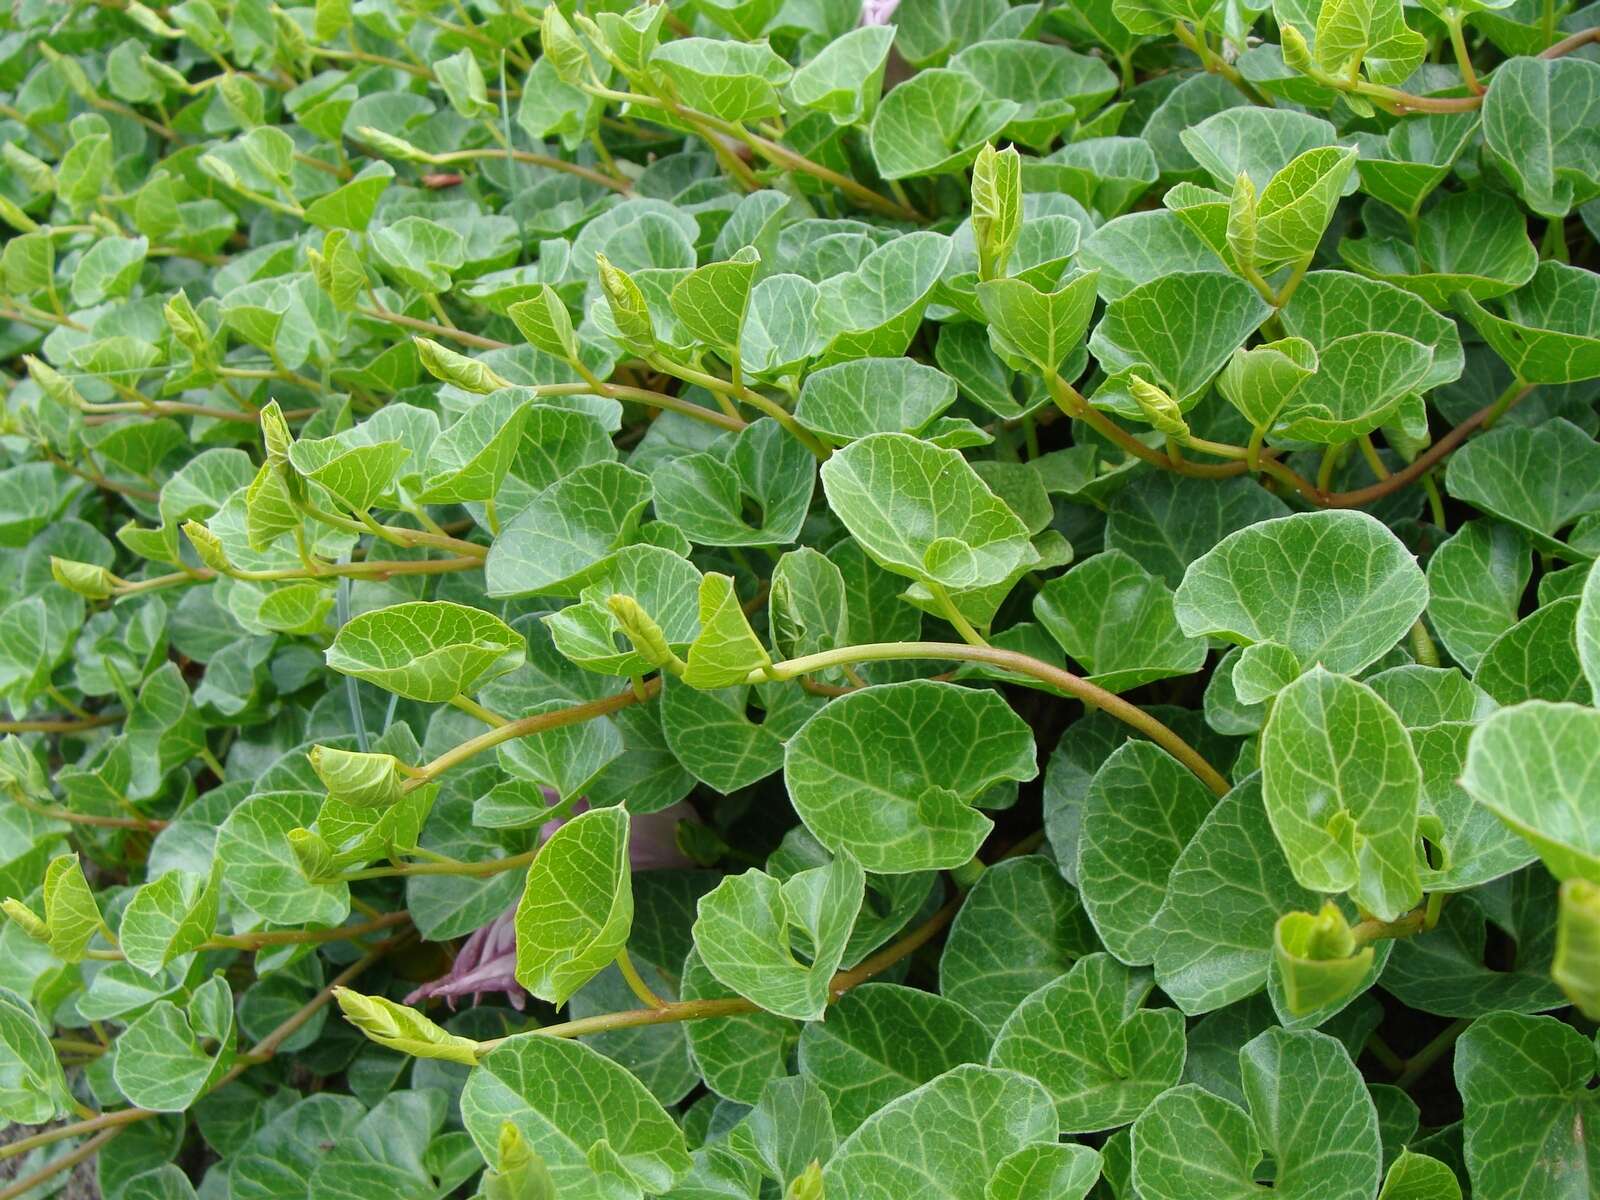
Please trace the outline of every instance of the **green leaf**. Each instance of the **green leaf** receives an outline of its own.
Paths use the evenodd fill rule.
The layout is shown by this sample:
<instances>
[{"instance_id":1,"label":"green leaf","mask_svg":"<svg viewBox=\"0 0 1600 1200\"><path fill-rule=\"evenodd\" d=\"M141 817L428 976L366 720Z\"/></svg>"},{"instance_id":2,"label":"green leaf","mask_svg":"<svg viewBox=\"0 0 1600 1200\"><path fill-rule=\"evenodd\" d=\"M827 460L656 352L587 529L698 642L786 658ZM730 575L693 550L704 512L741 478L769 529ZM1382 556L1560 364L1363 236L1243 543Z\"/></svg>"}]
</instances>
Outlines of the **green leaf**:
<instances>
[{"instance_id":1,"label":"green leaf","mask_svg":"<svg viewBox=\"0 0 1600 1200\"><path fill-rule=\"evenodd\" d=\"M439 223L420 216L406 216L391 224L385 224L368 232L368 243L380 266L397 281L425 293L435 294L449 289L452 275L465 265L466 246L461 234Z\"/></svg>"},{"instance_id":2,"label":"green leaf","mask_svg":"<svg viewBox=\"0 0 1600 1200\"><path fill-rule=\"evenodd\" d=\"M9 1123L38 1124L52 1120L68 1107L69 1095L65 1078L48 1034L25 999L9 990L0 987L0 1113Z\"/></svg>"},{"instance_id":3,"label":"green leaf","mask_svg":"<svg viewBox=\"0 0 1600 1200\"><path fill-rule=\"evenodd\" d=\"M1557 262L1543 262L1526 285L1501 299L1498 314L1466 294L1459 302L1470 322L1520 379L1527 383L1559 384L1600 377L1600 284L1594 273Z\"/></svg>"},{"instance_id":4,"label":"green leaf","mask_svg":"<svg viewBox=\"0 0 1600 1200\"><path fill-rule=\"evenodd\" d=\"M1134 370L1168 391L1186 411L1198 401L1205 387L1252 332L1270 315L1270 308L1248 283L1232 275L1209 271L1166 274L1134 288L1109 303L1089 342L1090 351L1112 379ZM1132 416L1139 412L1126 393L1126 382L1107 381L1093 396L1097 404Z\"/></svg>"},{"instance_id":5,"label":"green leaf","mask_svg":"<svg viewBox=\"0 0 1600 1200\"><path fill-rule=\"evenodd\" d=\"M800 1029L794 1021L761 1011L722 1017L709 1017L686 1023L692 1057L708 1087L720 1096L745 1104L755 1105L768 1080L786 1075ZM682 997L691 1000L735 998L735 993L720 983L706 968L692 949L684 963Z\"/></svg>"},{"instance_id":6,"label":"green leaf","mask_svg":"<svg viewBox=\"0 0 1600 1200\"><path fill-rule=\"evenodd\" d=\"M346 1019L374 1042L415 1057L440 1059L475 1067L477 1062L475 1041L448 1033L414 1009L377 996L367 996L347 988L338 988L333 993Z\"/></svg>"},{"instance_id":7,"label":"green leaf","mask_svg":"<svg viewBox=\"0 0 1600 1200\"><path fill-rule=\"evenodd\" d=\"M520 597L534 595L574 596L595 579L597 571L613 552L633 539L639 517L652 498L651 480L642 474L619 463L602 461L583 465L553 481L504 527L491 546L485 562L486 591L493 597Z\"/></svg>"},{"instance_id":8,"label":"green leaf","mask_svg":"<svg viewBox=\"0 0 1600 1200\"><path fill-rule=\"evenodd\" d=\"M1587 572L1576 616L1575 631L1579 659L1596 704L1600 706L1600 568L1590 567Z\"/></svg>"},{"instance_id":9,"label":"green leaf","mask_svg":"<svg viewBox=\"0 0 1600 1200\"><path fill-rule=\"evenodd\" d=\"M1069 656L1084 667L1091 682L1117 693L1158 679L1195 672L1204 664L1206 649L1204 639L1185 635L1174 615L1173 596L1165 584L1120 550L1107 550L1051 580L1035 595L1033 614Z\"/></svg>"},{"instance_id":10,"label":"green leaf","mask_svg":"<svg viewBox=\"0 0 1600 1200\"><path fill-rule=\"evenodd\" d=\"M234 1010L231 990L223 977L215 975L197 988L185 1009L166 999L159 1000L129 1025L117 1039L113 1073L118 1088L133 1105L161 1112L181 1112L188 1108L195 1098L218 1080L232 1061ZM216 1054L208 1054L199 1043L202 1038L221 1044Z\"/></svg>"},{"instance_id":11,"label":"green leaf","mask_svg":"<svg viewBox=\"0 0 1600 1200\"><path fill-rule=\"evenodd\" d=\"M1160 936L1154 963L1157 982L1181 1009L1192 1015L1208 1012L1256 993L1266 983L1273 952L1275 925L1281 912L1317 906L1317 894L1300 887L1267 818L1259 775L1251 775L1218 803L1178 858L1167 881L1164 902L1154 921Z\"/></svg>"},{"instance_id":12,"label":"green leaf","mask_svg":"<svg viewBox=\"0 0 1600 1200\"><path fill-rule=\"evenodd\" d=\"M793 74L788 87L788 98L799 107L825 113L838 125L856 125L871 117L881 95L883 74L896 31L892 26L870 25L849 32L829 42Z\"/></svg>"},{"instance_id":13,"label":"green leaf","mask_svg":"<svg viewBox=\"0 0 1600 1200\"><path fill-rule=\"evenodd\" d=\"M216 929L222 872L216 866L204 877L181 870L168 871L137 889L123 913L118 930L119 944L130 965L149 974L157 974L174 959L195 950L211 938Z\"/></svg>"},{"instance_id":14,"label":"green leaf","mask_svg":"<svg viewBox=\"0 0 1600 1200\"><path fill-rule=\"evenodd\" d=\"M641 1084L623 1068L583 1044L533 1033L510 1038L485 1057L469 1076L460 1100L463 1123L484 1159L504 1170L499 1154L502 1124L510 1120L521 1134L527 1148L545 1162L559 1195L570 1193L631 1197L667 1191L691 1166L682 1131Z\"/></svg>"},{"instance_id":15,"label":"green leaf","mask_svg":"<svg viewBox=\"0 0 1600 1200\"><path fill-rule=\"evenodd\" d=\"M720 350L736 350L739 345L751 290L761 257L752 247L742 248L730 261L710 263L694 270L673 288L669 298L672 310L690 334L698 340Z\"/></svg>"},{"instance_id":16,"label":"green leaf","mask_svg":"<svg viewBox=\"0 0 1600 1200\"><path fill-rule=\"evenodd\" d=\"M315 822L324 797L308 790L255 793L231 811L217 831L216 858L222 865L223 886L234 901L276 925L311 923L333 926L342 922L349 910L349 891L346 883L311 883L305 877L287 839L291 829L308 828Z\"/></svg>"},{"instance_id":17,"label":"green leaf","mask_svg":"<svg viewBox=\"0 0 1600 1200\"><path fill-rule=\"evenodd\" d=\"M864 876L859 865L846 853L840 853L829 865L802 871L781 882L758 869L725 878L718 887L700 899L694 930L695 946L702 962L717 980L771 1013L801 1020L820 1020L827 1006L829 985L839 965L864 892ZM803 937L808 962L795 958L794 937Z\"/></svg>"},{"instance_id":18,"label":"green leaf","mask_svg":"<svg viewBox=\"0 0 1600 1200\"><path fill-rule=\"evenodd\" d=\"M1285 913L1277 923L1274 940L1275 961L1289 1011L1299 1017L1338 1004L1365 987L1373 972L1374 949L1370 945L1357 949L1348 921L1337 905L1329 902L1316 914L1301 912Z\"/></svg>"},{"instance_id":19,"label":"green leaf","mask_svg":"<svg viewBox=\"0 0 1600 1200\"><path fill-rule=\"evenodd\" d=\"M1077 869L1084 906L1104 944L1120 961L1137 966L1153 961L1162 936L1153 922L1165 899L1168 878L1178 858L1215 804L1215 798L1193 773L1151 742L1130 741L1117 748L1095 774L1082 810Z\"/></svg>"},{"instance_id":20,"label":"green leaf","mask_svg":"<svg viewBox=\"0 0 1600 1200\"><path fill-rule=\"evenodd\" d=\"M59 855L47 865L42 883L44 916L48 943L53 954L65 963L80 962L89 943L99 931L103 923L94 895L85 877L77 853Z\"/></svg>"},{"instance_id":21,"label":"green leaf","mask_svg":"<svg viewBox=\"0 0 1600 1200\"><path fill-rule=\"evenodd\" d=\"M1092 114L1116 92L1117 82L1109 68L1098 58L1076 52L1060 45L1022 39L997 37L966 48L951 60L950 66L973 76L993 98L1016 102L1019 109L1003 129L1004 137L1043 152L1048 151L1058 136L1078 119Z\"/></svg>"},{"instance_id":22,"label":"green leaf","mask_svg":"<svg viewBox=\"0 0 1600 1200\"><path fill-rule=\"evenodd\" d=\"M954 173L970 166L983 146L995 138L1021 109L1014 101L993 98L978 81L962 71L934 67L920 72L891 90L878 107L870 128L871 151L881 174L888 180Z\"/></svg>"},{"instance_id":23,"label":"green leaf","mask_svg":"<svg viewBox=\"0 0 1600 1200\"><path fill-rule=\"evenodd\" d=\"M1319 354L1335 340L1358 334L1384 333L1406 337L1433 350L1433 366L1417 389L1421 392L1458 379L1462 372L1464 359L1457 326L1417 296L1398 287L1344 272L1319 270L1308 272L1280 314L1285 334L1307 339Z\"/></svg>"},{"instance_id":24,"label":"green leaf","mask_svg":"<svg viewBox=\"0 0 1600 1200\"><path fill-rule=\"evenodd\" d=\"M850 990L829 1009L826 1020L806 1024L801 1034L798 1053L801 1074L817 1084L829 1102L835 1129L846 1138L883 1106L963 1063L980 1063L987 1057L991 1034L959 1004L933 993L887 983L871 983Z\"/></svg>"},{"instance_id":25,"label":"green leaf","mask_svg":"<svg viewBox=\"0 0 1600 1200\"><path fill-rule=\"evenodd\" d=\"M1483 106L1483 139L1496 163L1535 214L1559 219L1600 193L1600 154L1590 133L1600 114L1600 64L1584 58L1543 59L1516 57L1495 70Z\"/></svg>"},{"instance_id":26,"label":"green leaf","mask_svg":"<svg viewBox=\"0 0 1600 1200\"><path fill-rule=\"evenodd\" d=\"M1562 547L1555 535L1579 516L1600 507L1600 449L1589 436L1565 420L1555 419L1532 428L1504 425L1469 443L1450 462L1445 481L1451 495L1513 524L1532 535L1535 545L1547 551Z\"/></svg>"},{"instance_id":27,"label":"green leaf","mask_svg":"<svg viewBox=\"0 0 1600 1200\"><path fill-rule=\"evenodd\" d=\"M789 544L797 539L813 495L816 461L808 450L771 419L755 422L729 441L720 443L708 452L681 456L654 471L652 478L657 516L681 529L692 542L702 545L732 546ZM747 513L751 504L759 511L758 523L752 524Z\"/></svg>"},{"instance_id":28,"label":"green leaf","mask_svg":"<svg viewBox=\"0 0 1600 1200\"><path fill-rule=\"evenodd\" d=\"M1583 806L1592 794L1592 756L1584 749L1600 731L1600 712L1574 704L1532 701L1493 713L1473 732L1461 783L1476 802L1487 807L1530 843L1557 879L1581 878L1600 883L1600 845L1592 822L1583 819Z\"/></svg>"},{"instance_id":29,"label":"green leaf","mask_svg":"<svg viewBox=\"0 0 1600 1200\"><path fill-rule=\"evenodd\" d=\"M991 1033L996 1032L1024 998L1042 986L1066 974L1074 962L1099 948L1091 925L1073 888L1044 857L1032 855L1002 862L984 872L958 913L940 960L940 992L973 1013Z\"/></svg>"},{"instance_id":30,"label":"green leaf","mask_svg":"<svg viewBox=\"0 0 1600 1200\"><path fill-rule=\"evenodd\" d=\"M1044 1087L1023 1074L967 1064L959 1066L880 1109L844 1141L824 1169L825 1194L870 1200L882 1200L913 1195L933 1200L958 1200L979 1195L1004 1159L1032 1143L1054 1140L1058 1133L1053 1105ZM928 1130L962 1130L960 1138L929 1138Z\"/></svg>"},{"instance_id":31,"label":"green leaf","mask_svg":"<svg viewBox=\"0 0 1600 1200\"><path fill-rule=\"evenodd\" d=\"M793 69L764 43L745 43L687 36L666 43L654 50L649 64L663 73L676 87L685 105L727 121L744 122L780 116L781 110L778 89L788 82Z\"/></svg>"},{"instance_id":32,"label":"green leaf","mask_svg":"<svg viewBox=\"0 0 1600 1200\"><path fill-rule=\"evenodd\" d=\"M1497 1013L1478 1019L1462 1036L1455 1049L1455 1080L1464 1102L1465 1159L1474 1196L1490 1200L1526 1195L1579 1196L1600 1186L1600 1177L1582 1131L1594 1118L1595 1047L1587 1037L1553 1018Z\"/></svg>"},{"instance_id":33,"label":"green leaf","mask_svg":"<svg viewBox=\"0 0 1600 1200\"><path fill-rule=\"evenodd\" d=\"M1517 622L1519 605L1532 573L1532 558L1527 540L1516 528L1485 520L1472 520L1464 525L1431 556L1426 572L1429 590L1428 617L1433 630L1453 658L1467 670L1475 670L1490 646Z\"/></svg>"},{"instance_id":34,"label":"green leaf","mask_svg":"<svg viewBox=\"0 0 1600 1200\"><path fill-rule=\"evenodd\" d=\"M1582 672L1576 638L1576 620L1580 603L1577 597L1567 596L1543 606L1496 639L1484 654L1473 681L1499 703L1507 705L1533 699L1585 702L1593 694Z\"/></svg>"},{"instance_id":35,"label":"green leaf","mask_svg":"<svg viewBox=\"0 0 1600 1200\"><path fill-rule=\"evenodd\" d=\"M1398 643L1421 614L1427 601L1427 584L1413 557L1395 535L1373 517L1353 511L1324 511L1261 522L1225 537L1216 547L1190 565L1174 599L1178 624L1188 636L1215 635L1244 645L1271 640L1293 652L1301 663L1320 663L1329 671L1351 673L1373 662ZM1296 603L1298 595L1317 595L1315 607Z\"/></svg>"},{"instance_id":36,"label":"green leaf","mask_svg":"<svg viewBox=\"0 0 1600 1200\"><path fill-rule=\"evenodd\" d=\"M1461 1200L1462 1192L1460 1183L1450 1166L1436 1158L1404 1149L1389 1167L1378 1200Z\"/></svg>"},{"instance_id":37,"label":"green leaf","mask_svg":"<svg viewBox=\"0 0 1600 1200\"><path fill-rule=\"evenodd\" d=\"M1146 1200L1187 1200L1200 1195L1228 1200L1257 1196L1261 1188L1254 1182L1263 1155L1273 1159L1273 1193L1288 1200L1364 1200L1378 1191L1381 1160L1376 1112L1360 1075L1339 1041L1318 1032L1269 1029L1247 1044L1239 1055L1249 1112L1190 1083L1171 1090L1150 1106L1133 1127L1134 1183Z\"/></svg>"},{"instance_id":38,"label":"green leaf","mask_svg":"<svg viewBox=\"0 0 1600 1200\"><path fill-rule=\"evenodd\" d=\"M986 1187L983 1200L1083 1200L1100 1175L1101 1157L1099 1153L1082 1144L1068 1143L1059 1144L1041 1143L1023 1148L1002 1161Z\"/></svg>"},{"instance_id":39,"label":"green leaf","mask_svg":"<svg viewBox=\"0 0 1600 1200\"><path fill-rule=\"evenodd\" d=\"M1300 384L1279 410L1273 434L1289 441L1337 444L1370 433L1392 419L1405 401L1423 386L1435 361L1431 348L1410 337L1394 333L1368 332L1334 339L1317 348L1317 370Z\"/></svg>"},{"instance_id":40,"label":"green leaf","mask_svg":"<svg viewBox=\"0 0 1600 1200\"><path fill-rule=\"evenodd\" d=\"M944 271L952 251L952 240L932 231L919 231L894 238L870 252L855 268L822 279L812 303L817 334L823 342L823 364L861 357L902 355L914 337L932 291ZM788 305L805 305L804 289L797 295L785 288ZM803 323L783 339L798 338L804 331Z\"/></svg>"},{"instance_id":41,"label":"green leaf","mask_svg":"<svg viewBox=\"0 0 1600 1200\"><path fill-rule=\"evenodd\" d=\"M1148 972L1130 969L1104 953L1082 958L1068 974L1042 987L1024 1000L1001 1027L990 1054L989 1065L1027 1071L1046 1086L1053 1097L1063 1133L1092 1133L1129 1123L1181 1077L1185 1055L1184 1018L1177 1010L1141 1008L1154 985Z\"/></svg>"},{"instance_id":42,"label":"green leaf","mask_svg":"<svg viewBox=\"0 0 1600 1200\"><path fill-rule=\"evenodd\" d=\"M620 648L616 636L624 631L608 602L615 594L630 597L656 622L672 652L682 654L699 630L697 597L701 575L691 563L670 550L648 544L624 548L600 562L577 603L544 618L558 652L587 670L620 675L645 674L657 665L636 650Z\"/></svg>"},{"instance_id":43,"label":"green leaf","mask_svg":"<svg viewBox=\"0 0 1600 1200\"><path fill-rule=\"evenodd\" d=\"M1023 359L1048 378L1062 367L1063 362L1077 349L1094 312L1098 271L1078 272L1053 292L1044 292L1022 279L994 279L978 284L977 297L990 323L991 341L1003 358Z\"/></svg>"},{"instance_id":44,"label":"green leaf","mask_svg":"<svg viewBox=\"0 0 1600 1200\"><path fill-rule=\"evenodd\" d=\"M628 862L629 816L625 807L595 808L565 823L543 845L528 872L526 886L516 912L517 980L536 996L560 1007L625 948L633 918L633 896Z\"/></svg>"},{"instance_id":45,"label":"green leaf","mask_svg":"<svg viewBox=\"0 0 1600 1200\"><path fill-rule=\"evenodd\" d=\"M692 687L710 690L742 683L750 674L772 665L770 657L752 629L740 603L731 577L712 572L702 577L699 596L700 633L689 647L683 679Z\"/></svg>"},{"instance_id":46,"label":"green leaf","mask_svg":"<svg viewBox=\"0 0 1600 1200\"><path fill-rule=\"evenodd\" d=\"M983 482L958 451L941 449L907 435L888 433L867 436L838 451L823 466L821 475L829 506L875 562L887 569L922 582L962 590L1000 582L1038 559L1022 522Z\"/></svg>"},{"instance_id":47,"label":"green leaf","mask_svg":"<svg viewBox=\"0 0 1600 1200\"><path fill-rule=\"evenodd\" d=\"M941 371L907 358L863 358L826 367L807 376L794 414L803 426L838 445L877 433L919 433L955 402L956 382Z\"/></svg>"},{"instance_id":48,"label":"green leaf","mask_svg":"<svg viewBox=\"0 0 1600 1200\"><path fill-rule=\"evenodd\" d=\"M1352 892L1362 907L1384 920L1395 920L1420 900L1416 841L1422 777L1407 731L1389 706L1367 686L1317 665L1278 694L1262 736L1263 789L1268 816L1300 885L1324 893Z\"/></svg>"},{"instance_id":49,"label":"green leaf","mask_svg":"<svg viewBox=\"0 0 1600 1200\"><path fill-rule=\"evenodd\" d=\"M1407 27L1399 0L1323 0L1318 13L1313 52L1316 63L1325 71L1331 73L1349 72L1351 62L1359 62L1372 82L1383 84L1399 84L1412 74L1428 50L1426 38Z\"/></svg>"},{"instance_id":50,"label":"green leaf","mask_svg":"<svg viewBox=\"0 0 1600 1200\"><path fill-rule=\"evenodd\" d=\"M329 666L344 674L367 681L411 699L438 704L470 689L475 683L516 669L525 658L526 640L494 615L468 606L445 601L403 603L358 615L342 627L325 655Z\"/></svg>"},{"instance_id":51,"label":"green leaf","mask_svg":"<svg viewBox=\"0 0 1600 1200\"><path fill-rule=\"evenodd\" d=\"M1415 244L1387 237L1343 241L1339 249L1345 260L1359 272L1414 291L1436 308L1447 309L1458 291L1480 300L1513 292L1533 278L1539 257L1527 235L1525 221L1515 203L1505 196L1485 191L1447 195L1421 215L1414 236Z\"/></svg>"},{"instance_id":52,"label":"green leaf","mask_svg":"<svg viewBox=\"0 0 1600 1200\"><path fill-rule=\"evenodd\" d=\"M962 866L975 854L993 824L971 804L1001 780L1028 780L1037 774L1031 731L996 693L921 680L864 689L836 699L813 717L787 742L784 777L792 803L811 833L830 851L851 853L868 871L895 873Z\"/></svg>"}]
</instances>

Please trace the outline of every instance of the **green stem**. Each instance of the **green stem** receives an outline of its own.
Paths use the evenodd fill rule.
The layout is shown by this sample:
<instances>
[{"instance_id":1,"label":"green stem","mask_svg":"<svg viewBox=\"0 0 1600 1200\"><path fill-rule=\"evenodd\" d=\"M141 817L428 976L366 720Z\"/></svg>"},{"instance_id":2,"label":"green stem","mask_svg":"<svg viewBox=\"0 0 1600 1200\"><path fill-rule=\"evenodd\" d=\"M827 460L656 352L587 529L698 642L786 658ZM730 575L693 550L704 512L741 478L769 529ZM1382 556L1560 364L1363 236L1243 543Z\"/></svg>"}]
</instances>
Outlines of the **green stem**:
<instances>
[{"instance_id":1,"label":"green stem","mask_svg":"<svg viewBox=\"0 0 1600 1200\"><path fill-rule=\"evenodd\" d=\"M791 679L836 667L863 662L903 660L936 660L978 663L1021 675L1060 693L1071 695L1110 714L1157 743L1190 769L1219 797L1230 790L1230 784L1203 756L1166 725L1133 704L1065 670L1021 653L993 647L931 642L902 642L847 646L774 664L769 670L753 672L746 682L753 684L773 679Z\"/></svg>"},{"instance_id":2,"label":"green stem","mask_svg":"<svg viewBox=\"0 0 1600 1200\"><path fill-rule=\"evenodd\" d=\"M649 1008L658 1010L666 1007L666 1003L653 991L638 972L625 946L618 952L616 963L630 989L639 1000Z\"/></svg>"}]
</instances>

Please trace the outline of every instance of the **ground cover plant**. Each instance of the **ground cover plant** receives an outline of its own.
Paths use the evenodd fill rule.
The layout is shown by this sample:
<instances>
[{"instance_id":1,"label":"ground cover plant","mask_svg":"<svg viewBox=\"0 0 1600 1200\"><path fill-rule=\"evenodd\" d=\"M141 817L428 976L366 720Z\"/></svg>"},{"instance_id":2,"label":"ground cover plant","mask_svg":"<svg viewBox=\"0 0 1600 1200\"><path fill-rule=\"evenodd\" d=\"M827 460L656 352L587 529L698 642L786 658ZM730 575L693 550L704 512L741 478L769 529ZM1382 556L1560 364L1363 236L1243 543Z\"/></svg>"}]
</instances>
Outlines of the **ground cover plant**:
<instances>
[{"instance_id":1,"label":"ground cover plant","mask_svg":"<svg viewBox=\"0 0 1600 1200\"><path fill-rule=\"evenodd\" d=\"M1600 1007L1600 79L1600 9L1556 0L902 0L717 0L536 6L516 0L15 1L0 20L0 364L5 390L0 497L0 1122L0 1200L97 1193L107 1200L642 1200L1130 1200L1568 1200L1600 1194L1595 1028Z\"/></svg>"}]
</instances>

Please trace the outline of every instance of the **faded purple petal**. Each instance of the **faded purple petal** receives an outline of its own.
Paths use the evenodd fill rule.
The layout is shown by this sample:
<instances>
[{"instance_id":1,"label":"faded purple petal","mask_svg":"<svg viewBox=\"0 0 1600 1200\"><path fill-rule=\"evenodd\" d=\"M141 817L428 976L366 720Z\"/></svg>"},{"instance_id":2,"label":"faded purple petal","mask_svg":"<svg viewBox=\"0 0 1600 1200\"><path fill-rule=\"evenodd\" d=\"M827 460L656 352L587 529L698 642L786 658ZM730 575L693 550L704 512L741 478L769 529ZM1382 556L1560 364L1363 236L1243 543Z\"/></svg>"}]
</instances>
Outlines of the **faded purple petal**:
<instances>
[{"instance_id":1,"label":"faded purple petal","mask_svg":"<svg viewBox=\"0 0 1600 1200\"><path fill-rule=\"evenodd\" d=\"M412 991L404 1001L411 1005L430 998L447 998L453 1010L459 997L471 994L476 1004L485 993L504 992L517 1010L525 1008L527 994L515 978L516 956L515 918L516 904L466 938L447 974ZM681 820L698 823L699 819L692 807L681 801L661 811L632 817L629 850L630 864L635 871L691 867L696 865L676 847L676 827ZM546 840L564 823L562 819L546 823L539 831L540 842ZM574 805L574 815L588 809L588 802L580 798ZM554 793L544 789L551 804L558 798Z\"/></svg>"},{"instance_id":2,"label":"faded purple petal","mask_svg":"<svg viewBox=\"0 0 1600 1200\"><path fill-rule=\"evenodd\" d=\"M860 25L866 26L887 24L895 14L901 0L863 0L861 7Z\"/></svg>"}]
</instances>

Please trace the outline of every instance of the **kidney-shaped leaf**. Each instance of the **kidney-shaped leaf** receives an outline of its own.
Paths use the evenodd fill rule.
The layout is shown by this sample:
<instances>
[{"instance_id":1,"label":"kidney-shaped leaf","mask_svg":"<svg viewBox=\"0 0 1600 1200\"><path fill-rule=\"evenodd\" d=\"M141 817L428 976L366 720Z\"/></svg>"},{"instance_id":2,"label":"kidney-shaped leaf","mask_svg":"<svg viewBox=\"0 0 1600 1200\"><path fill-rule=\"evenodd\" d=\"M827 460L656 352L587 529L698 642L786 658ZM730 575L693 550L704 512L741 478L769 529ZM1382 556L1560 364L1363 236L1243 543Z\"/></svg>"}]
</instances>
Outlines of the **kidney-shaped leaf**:
<instances>
[{"instance_id":1,"label":"kidney-shaped leaf","mask_svg":"<svg viewBox=\"0 0 1600 1200\"><path fill-rule=\"evenodd\" d=\"M341 673L365 680L410 699L436 703L447 701L481 681L520 667L526 652L526 640L493 614L449 601L406 602L358 615L345 624L326 653L327 664Z\"/></svg>"},{"instance_id":2,"label":"kidney-shaped leaf","mask_svg":"<svg viewBox=\"0 0 1600 1200\"><path fill-rule=\"evenodd\" d=\"M1217 635L1246 645L1271 640L1291 650L1303 665L1319 663L1331 671L1353 673L1377 659L1402 639L1427 605L1427 583L1419 566L1401 541L1374 517L1354 511L1325 511L1267 520L1230 535L1190 566L1174 598L1177 621L1188 636ZM1300 600L1309 596L1317 598L1313 605Z\"/></svg>"},{"instance_id":3,"label":"kidney-shaped leaf","mask_svg":"<svg viewBox=\"0 0 1600 1200\"><path fill-rule=\"evenodd\" d=\"M806 723L786 746L785 778L791 800L807 827L829 850L850 852L868 870L892 874L965 864L978 849L993 823L972 807L972 801L1001 780L1028 780L1038 773L1031 731L996 692L918 680L859 690L835 700Z\"/></svg>"}]
</instances>

